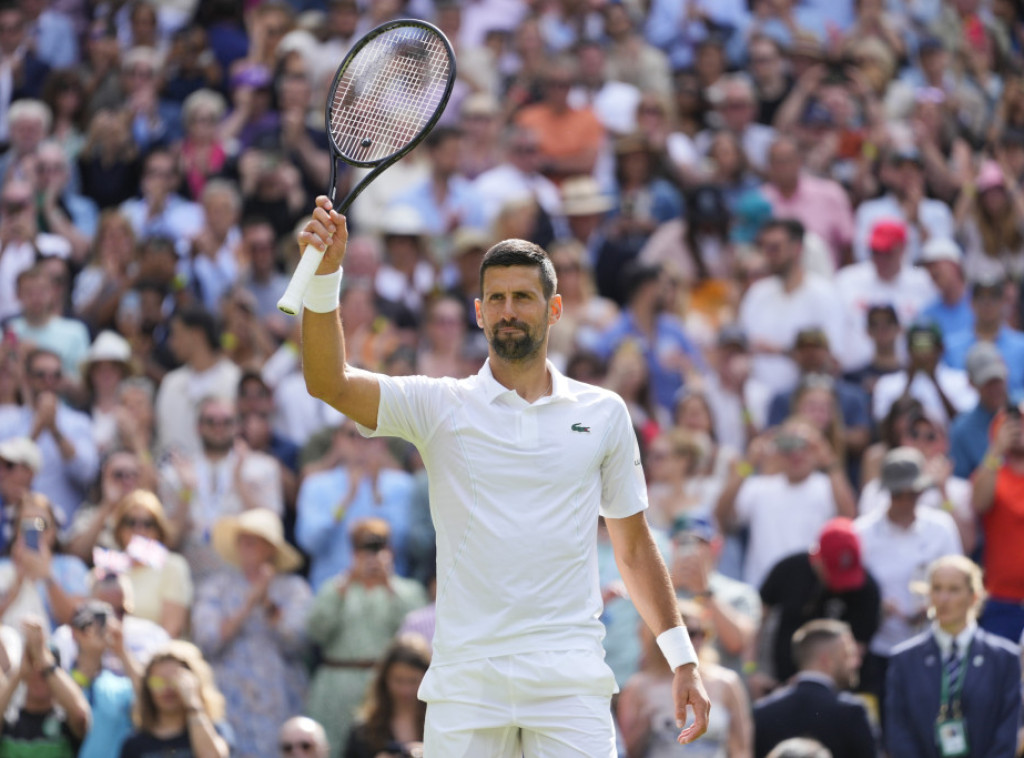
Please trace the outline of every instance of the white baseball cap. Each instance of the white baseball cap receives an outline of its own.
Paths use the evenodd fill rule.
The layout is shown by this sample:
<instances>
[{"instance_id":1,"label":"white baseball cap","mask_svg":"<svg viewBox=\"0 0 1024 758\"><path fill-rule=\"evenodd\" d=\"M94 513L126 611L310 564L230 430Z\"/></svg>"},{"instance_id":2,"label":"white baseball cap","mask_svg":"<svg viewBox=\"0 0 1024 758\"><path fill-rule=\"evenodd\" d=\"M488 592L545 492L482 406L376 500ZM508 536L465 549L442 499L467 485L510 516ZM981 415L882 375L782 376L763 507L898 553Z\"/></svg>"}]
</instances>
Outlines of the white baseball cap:
<instances>
[{"instance_id":1,"label":"white baseball cap","mask_svg":"<svg viewBox=\"0 0 1024 758\"><path fill-rule=\"evenodd\" d=\"M42 457L38 445L31 439L27 437L16 437L0 442L0 459L9 463L26 465L33 473L37 473L42 466Z\"/></svg>"},{"instance_id":2,"label":"white baseball cap","mask_svg":"<svg viewBox=\"0 0 1024 758\"><path fill-rule=\"evenodd\" d=\"M920 262L924 264L942 261L950 261L960 265L962 262L963 254L959 246L955 241L947 237L936 237L926 241L922 248L922 252L920 258Z\"/></svg>"}]
</instances>

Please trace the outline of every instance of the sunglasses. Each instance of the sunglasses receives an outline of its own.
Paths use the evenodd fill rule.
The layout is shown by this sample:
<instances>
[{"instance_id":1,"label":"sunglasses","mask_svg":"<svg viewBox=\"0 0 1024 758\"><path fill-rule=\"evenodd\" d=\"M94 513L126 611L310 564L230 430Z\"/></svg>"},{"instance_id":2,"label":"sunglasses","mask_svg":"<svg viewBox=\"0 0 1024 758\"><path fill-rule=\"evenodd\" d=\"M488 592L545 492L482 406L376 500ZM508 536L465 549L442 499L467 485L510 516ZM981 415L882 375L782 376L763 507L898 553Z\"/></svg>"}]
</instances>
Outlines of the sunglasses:
<instances>
[{"instance_id":1,"label":"sunglasses","mask_svg":"<svg viewBox=\"0 0 1024 758\"><path fill-rule=\"evenodd\" d=\"M121 520L121 525L133 529L137 528L154 529L157 527L157 521L151 518L136 519L129 517L127 517Z\"/></svg>"},{"instance_id":2,"label":"sunglasses","mask_svg":"<svg viewBox=\"0 0 1024 758\"><path fill-rule=\"evenodd\" d=\"M42 380L48 380L55 381L60 380L62 373L60 370L50 371L45 371L38 370L30 372L33 379Z\"/></svg>"},{"instance_id":3,"label":"sunglasses","mask_svg":"<svg viewBox=\"0 0 1024 758\"><path fill-rule=\"evenodd\" d=\"M386 540L369 540L356 546L356 551L378 553L388 548Z\"/></svg>"},{"instance_id":4,"label":"sunglasses","mask_svg":"<svg viewBox=\"0 0 1024 758\"><path fill-rule=\"evenodd\" d=\"M124 469L113 470L109 473L115 480L121 481L138 478L139 474L138 470Z\"/></svg>"},{"instance_id":5,"label":"sunglasses","mask_svg":"<svg viewBox=\"0 0 1024 758\"><path fill-rule=\"evenodd\" d=\"M282 742L279 744L280 752L285 755L290 755L294 751L298 752L299 751L305 752L310 751L313 747L313 742L306 740L302 740L294 742Z\"/></svg>"},{"instance_id":6,"label":"sunglasses","mask_svg":"<svg viewBox=\"0 0 1024 758\"><path fill-rule=\"evenodd\" d=\"M205 425L226 428L233 426L236 420L232 417L224 417L220 418L207 416L200 419L200 422Z\"/></svg>"},{"instance_id":7,"label":"sunglasses","mask_svg":"<svg viewBox=\"0 0 1024 758\"><path fill-rule=\"evenodd\" d=\"M146 678L146 683L150 690L157 691L161 691L171 686L172 681L162 676L156 675L152 675Z\"/></svg>"}]
</instances>

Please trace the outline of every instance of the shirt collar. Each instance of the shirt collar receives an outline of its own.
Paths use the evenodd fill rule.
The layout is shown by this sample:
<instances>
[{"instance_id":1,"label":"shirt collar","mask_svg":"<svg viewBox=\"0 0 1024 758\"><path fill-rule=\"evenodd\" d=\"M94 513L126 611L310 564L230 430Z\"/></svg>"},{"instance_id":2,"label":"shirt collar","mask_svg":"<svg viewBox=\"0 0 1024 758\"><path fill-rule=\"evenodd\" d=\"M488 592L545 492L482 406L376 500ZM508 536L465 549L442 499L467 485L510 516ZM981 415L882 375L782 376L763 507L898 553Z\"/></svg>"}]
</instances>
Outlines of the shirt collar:
<instances>
[{"instance_id":1,"label":"shirt collar","mask_svg":"<svg viewBox=\"0 0 1024 758\"><path fill-rule=\"evenodd\" d=\"M515 390L505 387L494 376L490 366L490 361L488 357L478 374L488 403L494 403L498 398L511 395L525 403ZM576 393L570 388L569 379L556 368L552 362L548 359L546 366L552 377L552 390L551 395L540 398L533 404L548 402L554 402L562 400L573 401L577 399Z\"/></svg>"},{"instance_id":2,"label":"shirt collar","mask_svg":"<svg viewBox=\"0 0 1024 758\"><path fill-rule=\"evenodd\" d=\"M830 676L822 672L814 671L801 671L796 674L794 678L794 682L811 682L823 685L832 690L836 690L836 685L834 679Z\"/></svg>"},{"instance_id":3,"label":"shirt collar","mask_svg":"<svg viewBox=\"0 0 1024 758\"><path fill-rule=\"evenodd\" d=\"M933 620L931 627L933 634L944 658L949 654L954 637L940 628L939 624ZM966 626L955 638L959 654L963 655L972 640L977 628L977 622L971 619Z\"/></svg>"}]
</instances>

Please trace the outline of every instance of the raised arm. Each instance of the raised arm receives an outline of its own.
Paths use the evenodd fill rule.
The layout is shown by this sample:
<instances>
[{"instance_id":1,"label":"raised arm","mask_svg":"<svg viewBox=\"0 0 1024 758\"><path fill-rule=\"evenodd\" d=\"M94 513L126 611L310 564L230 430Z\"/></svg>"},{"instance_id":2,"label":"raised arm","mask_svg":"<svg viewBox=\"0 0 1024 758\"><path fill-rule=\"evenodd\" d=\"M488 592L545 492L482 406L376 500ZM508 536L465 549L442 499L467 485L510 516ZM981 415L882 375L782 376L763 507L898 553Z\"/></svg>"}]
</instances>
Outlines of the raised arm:
<instances>
[{"instance_id":1,"label":"raised arm","mask_svg":"<svg viewBox=\"0 0 1024 758\"><path fill-rule=\"evenodd\" d=\"M973 475L971 503L973 511L980 516L985 514L992 506L994 502L996 480L1004 462L1004 456L1014 440L1019 438L1022 423L1013 417L1007 417L990 444L980 464Z\"/></svg>"},{"instance_id":2,"label":"raised arm","mask_svg":"<svg viewBox=\"0 0 1024 758\"><path fill-rule=\"evenodd\" d=\"M312 396L322 400L358 423L372 429L376 429L380 390L376 376L372 373L352 368L346 364L346 354L340 314L337 308L330 312L320 313L303 308L301 341L303 372L307 389ZM348 235L345 217L334 211L330 199L319 195L312 218L299 234L300 247L311 245L326 252L317 271L318 277L325 277L314 281L310 288L340 287L339 272L343 263Z\"/></svg>"}]
</instances>

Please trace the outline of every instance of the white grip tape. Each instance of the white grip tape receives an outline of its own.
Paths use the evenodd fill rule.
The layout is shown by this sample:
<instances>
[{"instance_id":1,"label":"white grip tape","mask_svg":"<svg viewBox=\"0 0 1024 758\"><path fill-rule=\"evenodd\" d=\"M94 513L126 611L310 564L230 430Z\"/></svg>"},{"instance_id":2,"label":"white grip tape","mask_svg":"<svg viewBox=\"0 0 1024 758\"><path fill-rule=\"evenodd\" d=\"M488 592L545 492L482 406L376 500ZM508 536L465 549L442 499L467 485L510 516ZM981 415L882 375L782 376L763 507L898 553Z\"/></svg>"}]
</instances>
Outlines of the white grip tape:
<instances>
[{"instance_id":1,"label":"white grip tape","mask_svg":"<svg viewBox=\"0 0 1024 758\"><path fill-rule=\"evenodd\" d=\"M329 274L314 276L306 289L303 299L303 307L315 313L331 313L337 310L340 302L340 289L343 272L343 268L339 268L336 272Z\"/></svg>"},{"instance_id":2,"label":"white grip tape","mask_svg":"<svg viewBox=\"0 0 1024 758\"><path fill-rule=\"evenodd\" d=\"M668 629L656 637L658 645L673 671L684 665L697 663L698 659L696 651L691 641L688 631L684 625Z\"/></svg>"},{"instance_id":3,"label":"white grip tape","mask_svg":"<svg viewBox=\"0 0 1024 758\"><path fill-rule=\"evenodd\" d=\"M308 245L303 248L299 262L285 291L277 305L278 309L289 315L297 315L302 304L304 293L312 280L325 253L314 247Z\"/></svg>"}]
</instances>

